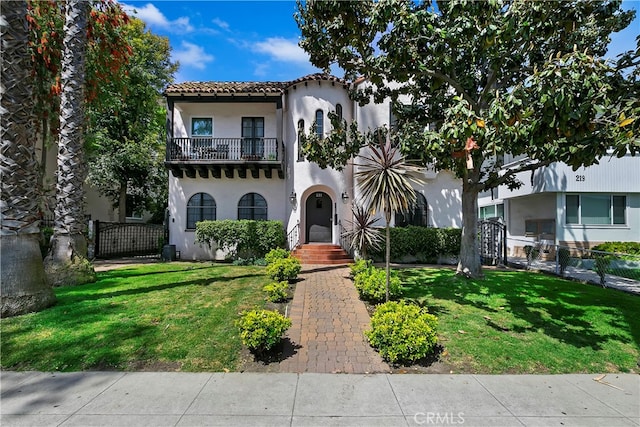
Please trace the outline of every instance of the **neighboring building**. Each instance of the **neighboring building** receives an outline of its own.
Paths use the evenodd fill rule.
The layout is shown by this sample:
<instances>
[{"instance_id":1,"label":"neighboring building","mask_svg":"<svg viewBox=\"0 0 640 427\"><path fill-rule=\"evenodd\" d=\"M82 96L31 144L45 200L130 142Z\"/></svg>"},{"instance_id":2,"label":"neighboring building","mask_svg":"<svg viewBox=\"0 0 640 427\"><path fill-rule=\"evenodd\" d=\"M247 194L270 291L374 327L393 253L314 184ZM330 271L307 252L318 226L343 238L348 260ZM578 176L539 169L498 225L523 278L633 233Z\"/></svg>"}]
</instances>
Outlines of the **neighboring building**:
<instances>
[{"instance_id":1,"label":"neighboring building","mask_svg":"<svg viewBox=\"0 0 640 427\"><path fill-rule=\"evenodd\" d=\"M300 243L326 242L340 244L340 228L352 219L351 206L357 198L352 165L348 164L342 171L321 168L301 156L299 150L299 132L308 132L314 122L317 134L326 135L331 131L327 112L334 111L349 122L356 119L362 131L391 123L392 119L388 102L361 107L348 96L349 83L333 76L314 74L289 82L189 82L170 85L165 91L168 107L168 135L166 164L171 172L169 178L169 226L170 244L176 245L182 259L211 259L223 256L195 243L195 222L207 219L265 219L281 221L287 233L297 232ZM398 226L410 223L436 227L461 227L461 184L452 173L425 171L424 186L416 187L418 202L411 214L397 217Z\"/></svg>"},{"instance_id":2,"label":"neighboring building","mask_svg":"<svg viewBox=\"0 0 640 427\"><path fill-rule=\"evenodd\" d=\"M606 241L631 241L640 242L640 158L627 155L621 158L603 157L597 165L580 168L574 171L564 163L555 163L534 172L523 172L518 177L523 184L518 190L510 190L503 186L479 196L479 218L502 217L507 227L509 254L515 256L523 256L523 247L534 242L551 245L559 245L587 249ZM514 159L506 158L504 167L509 167L509 162L527 161L524 159Z\"/></svg>"}]
</instances>

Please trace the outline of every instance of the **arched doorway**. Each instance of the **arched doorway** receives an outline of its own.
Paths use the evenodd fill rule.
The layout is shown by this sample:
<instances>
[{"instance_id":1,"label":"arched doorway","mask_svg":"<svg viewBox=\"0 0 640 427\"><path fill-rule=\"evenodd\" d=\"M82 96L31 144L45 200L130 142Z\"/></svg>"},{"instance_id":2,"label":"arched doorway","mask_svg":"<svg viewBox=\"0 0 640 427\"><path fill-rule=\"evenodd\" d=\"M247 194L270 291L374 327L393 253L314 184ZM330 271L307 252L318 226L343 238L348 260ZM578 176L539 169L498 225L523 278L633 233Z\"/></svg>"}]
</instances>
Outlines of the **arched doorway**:
<instances>
[{"instance_id":1,"label":"arched doorway","mask_svg":"<svg viewBox=\"0 0 640 427\"><path fill-rule=\"evenodd\" d=\"M332 242L332 217L333 211L331 198L326 193L318 191L310 194L307 198L305 206L306 210L305 218L306 222L306 237L307 243L319 242L328 243Z\"/></svg>"}]
</instances>

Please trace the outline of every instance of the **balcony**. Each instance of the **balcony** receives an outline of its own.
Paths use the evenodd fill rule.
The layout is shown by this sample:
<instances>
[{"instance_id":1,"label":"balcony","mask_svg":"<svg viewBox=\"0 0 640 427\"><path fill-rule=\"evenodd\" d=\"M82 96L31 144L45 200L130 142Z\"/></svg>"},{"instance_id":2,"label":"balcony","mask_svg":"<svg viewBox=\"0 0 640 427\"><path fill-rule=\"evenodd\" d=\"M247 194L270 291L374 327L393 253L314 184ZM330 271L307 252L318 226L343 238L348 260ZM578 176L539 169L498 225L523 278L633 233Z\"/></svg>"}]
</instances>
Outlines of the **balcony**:
<instances>
[{"instance_id":1,"label":"balcony","mask_svg":"<svg viewBox=\"0 0 640 427\"><path fill-rule=\"evenodd\" d=\"M210 173L213 178L220 178L223 172L227 178L233 178L235 170L240 178L246 178L248 170L256 180L260 175L260 170L264 170L266 178L271 178L274 169L277 173L279 178L284 179L283 164L283 145L275 138L225 138L197 137L195 138L169 138L167 145L165 164L171 171L174 176L181 178L185 175L191 178L195 178L197 172L202 178L208 178Z\"/></svg>"}]
</instances>

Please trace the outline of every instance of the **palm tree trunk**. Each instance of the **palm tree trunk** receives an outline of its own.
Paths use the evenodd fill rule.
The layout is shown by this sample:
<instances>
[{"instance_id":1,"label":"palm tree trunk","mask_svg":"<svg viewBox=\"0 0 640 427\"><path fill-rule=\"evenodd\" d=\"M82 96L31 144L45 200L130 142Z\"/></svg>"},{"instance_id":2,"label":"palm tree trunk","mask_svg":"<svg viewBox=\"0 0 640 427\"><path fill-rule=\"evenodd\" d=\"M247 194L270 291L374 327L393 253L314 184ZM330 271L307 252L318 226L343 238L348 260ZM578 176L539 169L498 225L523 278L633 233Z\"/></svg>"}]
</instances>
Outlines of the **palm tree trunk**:
<instances>
[{"instance_id":1,"label":"palm tree trunk","mask_svg":"<svg viewBox=\"0 0 640 427\"><path fill-rule=\"evenodd\" d=\"M385 297L385 301L389 302L390 298L390 294L389 290L390 286L390 233L390 227L391 213L389 209L386 209L385 213L386 229L386 240L385 263L386 280Z\"/></svg>"},{"instance_id":2,"label":"palm tree trunk","mask_svg":"<svg viewBox=\"0 0 640 427\"><path fill-rule=\"evenodd\" d=\"M55 295L47 283L39 247L39 221L38 217L40 197L38 166L35 150L36 144L34 129L34 107L32 95L31 63L28 48L27 6L25 1L6 1L2 3L0 27L2 46L0 126L1 139L0 160L1 191L0 210L0 270L1 316L6 317L40 310L55 303Z\"/></svg>"},{"instance_id":3,"label":"palm tree trunk","mask_svg":"<svg viewBox=\"0 0 640 427\"><path fill-rule=\"evenodd\" d=\"M66 4L63 50L61 70L61 83L62 87L60 113L60 126L57 161L57 178L54 234L52 239L50 251L45 261L46 272L53 285L75 285L95 281L95 273L92 266L86 258L87 254L86 225L84 215L84 192L83 185L87 170L84 154L84 91L87 36L86 30L90 3L83 0L68 0Z\"/></svg>"}]
</instances>

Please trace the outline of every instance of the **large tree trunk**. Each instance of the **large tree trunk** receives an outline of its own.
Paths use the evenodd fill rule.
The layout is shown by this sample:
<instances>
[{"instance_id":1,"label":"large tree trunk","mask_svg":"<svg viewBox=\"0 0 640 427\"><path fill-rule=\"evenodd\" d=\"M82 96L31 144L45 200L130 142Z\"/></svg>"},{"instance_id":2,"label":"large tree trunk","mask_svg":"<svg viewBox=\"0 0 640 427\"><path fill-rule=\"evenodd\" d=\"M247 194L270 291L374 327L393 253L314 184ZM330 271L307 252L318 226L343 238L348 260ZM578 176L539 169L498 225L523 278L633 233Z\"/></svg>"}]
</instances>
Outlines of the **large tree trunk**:
<instances>
[{"instance_id":1,"label":"large tree trunk","mask_svg":"<svg viewBox=\"0 0 640 427\"><path fill-rule=\"evenodd\" d=\"M32 68L28 47L27 5L25 1L4 1L1 8L0 28L2 45L0 128L1 139L0 154L0 273L1 317L8 317L42 309L55 303L55 295L46 280L39 245L39 223L38 216L40 199L38 165L35 152L36 142L33 123L34 108L30 72Z\"/></svg>"},{"instance_id":2,"label":"large tree trunk","mask_svg":"<svg viewBox=\"0 0 640 427\"><path fill-rule=\"evenodd\" d=\"M459 262L457 268L457 274L466 276L467 277L478 278L483 276L479 252L477 226L478 216L478 187L469 181L469 177L463 178L462 205L462 219L463 223L460 256Z\"/></svg>"},{"instance_id":3,"label":"large tree trunk","mask_svg":"<svg viewBox=\"0 0 640 427\"><path fill-rule=\"evenodd\" d=\"M84 193L83 184L87 170L84 154L84 90L87 37L86 30L90 3L83 0L68 0L66 5L64 42L61 71L61 83L62 87L60 113L60 127L57 162L57 174L55 220L54 232L50 251L45 261L47 275L52 285L75 285L95 281L95 273L91 264L87 259L87 246L85 233L87 226L84 217Z\"/></svg>"}]
</instances>

